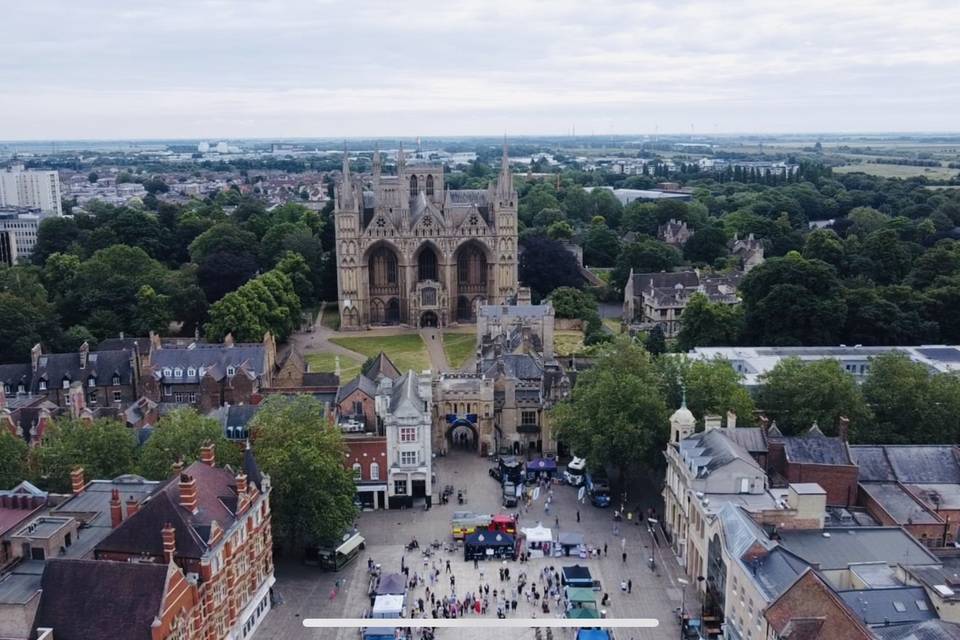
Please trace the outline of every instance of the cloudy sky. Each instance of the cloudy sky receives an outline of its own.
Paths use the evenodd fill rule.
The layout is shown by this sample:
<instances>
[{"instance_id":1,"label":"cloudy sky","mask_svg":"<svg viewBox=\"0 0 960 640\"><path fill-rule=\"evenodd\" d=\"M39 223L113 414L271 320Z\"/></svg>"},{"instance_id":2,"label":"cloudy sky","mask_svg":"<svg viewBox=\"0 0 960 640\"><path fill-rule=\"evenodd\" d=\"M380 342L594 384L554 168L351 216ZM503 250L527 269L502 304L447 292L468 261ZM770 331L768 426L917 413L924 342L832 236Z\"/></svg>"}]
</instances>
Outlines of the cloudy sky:
<instances>
[{"instance_id":1,"label":"cloudy sky","mask_svg":"<svg viewBox=\"0 0 960 640\"><path fill-rule=\"evenodd\" d=\"M147 3L116 0L33 0L11 3L4 12L5 31L0 43L0 139L190 138L514 134L619 133L905 131L957 131L960 127L960 1L734 0L623 2L615 0L485 1L169 0Z\"/></svg>"}]
</instances>

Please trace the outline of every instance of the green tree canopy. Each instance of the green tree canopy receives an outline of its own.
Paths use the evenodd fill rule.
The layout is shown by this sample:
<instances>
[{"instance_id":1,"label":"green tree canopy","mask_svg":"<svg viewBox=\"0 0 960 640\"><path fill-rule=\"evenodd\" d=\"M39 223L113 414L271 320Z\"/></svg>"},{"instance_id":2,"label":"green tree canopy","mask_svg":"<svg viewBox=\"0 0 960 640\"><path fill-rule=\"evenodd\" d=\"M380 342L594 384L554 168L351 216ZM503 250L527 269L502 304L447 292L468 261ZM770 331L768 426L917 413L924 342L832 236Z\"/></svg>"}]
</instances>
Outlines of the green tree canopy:
<instances>
[{"instance_id":1,"label":"green tree canopy","mask_svg":"<svg viewBox=\"0 0 960 640\"><path fill-rule=\"evenodd\" d=\"M38 483L49 491L68 492L71 486L70 473L75 467L84 467L86 479L111 479L130 472L135 468L137 441L133 431L120 422L112 419L96 419L91 425L73 418L60 418L49 425L43 437L42 445L32 450L33 459L31 463L35 470Z\"/></svg>"},{"instance_id":2,"label":"green tree canopy","mask_svg":"<svg viewBox=\"0 0 960 640\"><path fill-rule=\"evenodd\" d=\"M559 318L583 318L585 314L592 312L597 313L597 301L590 295L578 289L570 287L559 287L552 292L550 296L550 300L555 312L555 316Z\"/></svg>"},{"instance_id":3,"label":"green tree canopy","mask_svg":"<svg viewBox=\"0 0 960 640\"><path fill-rule=\"evenodd\" d=\"M28 446L24 440L11 434L6 428L0 428L0 490L10 489L23 480L27 479L27 462Z\"/></svg>"},{"instance_id":4,"label":"green tree canopy","mask_svg":"<svg viewBox=\"0 0 960 640\"><path fill-rule=\"evenodd\" d=\"M681 263L681 255L675 248L652 238L640 237L637 241L625 244L617 256L611 278L611 285L622 292L631 269L636 273L648 273L664 271L670 271Z\"/></svg>"},{"instance_id":5,"label":"green tree canopy","mask_svg":"<svg viewBox=\"0 0 960 640\"><path fill-rule=\"evenodd\" d=\"M344 467L345 446L340 432L330 426L326 418L323 404L309 396L284 397L274 396L266 400L251 422L251 431L254 435L256 457L261 469L270 475L272 483L271 504L274 515L273 525L275 536L290 548L299 548L312 542L323 544L335 542L352 524L357 513L353 501L355 489L352 471Z\"/></svg>"},{"instance_id":6,"label":"green tree canopy","mask_svg":"<svg viewBox=\"0 0 960 640\"><path fill-rule=\"evenodd\" d=\"M716 346L732 346L738 344L743 328L743 311L740 305L731 305L710 302L703 293L695 293L688 302L681 315L681 328L677 338L677 350L688 351L697 347Z\"/></svg>"},{"instance_id":7,"label":"green tree canopy","mask_svg":"<svg viewBox=\"0 0 960 640\"><path fill-rule=\"evenodd\" d=\"M668 438L667 409L658 385L658 375L649 354L631 339L623 337L601 347L593 366L579 376L571 398L560 403L552 411L559 438L569 445L576 454L595 461L602 461L619 470L622 476L628 468L641 464L655 467L659 465L662 451Z\"/></svg>"},{"instance_id":8,"label":"green tree canopy","mask_svg":"<svg viewBox=\"0 0 960 640\"><path fill-rule=\"evenodd\" d=\"M186 467L198 459L201 447L213 443L217 465L229 464L236 469L241 461L241 453L236 443L230 441L225 437L221 424L215 419L202 416L191 408L180 408L165 415L161 418L153 432L141 449L139 465L141 474L150 479L160 480L170 477L174 463L182 461Z\"/></svg>"},{"instance_id":9,"label":"green tree canopy","mask_svg":"<svg viewBox=\"0 0 960 640\"><path fill-rule=\"evenodd\" d=\"M870 423L871 415L854 377L842 369L839 361L831 359L818 360L806 363L797 358L787 358L782 360L771 370L762 376L757 398L758 407L774 420L785 435L794 435L808 429L816 422L827 435L835 434L840 416L845 416L851 420L851 437L859 437Z\"/></svg>"},{"instance_id":10,"label":"green tree canopy","mask_svg":"<svg viewBox=\"0 0 960 640\"><path fill-rule=\"evenodd\" d=\"M685 393L687 406L702 424L703 417L710 414L724 416L731 410L738 415L738 426L748 426L753 423L754 402L750 394L742 384L742 377L726 359L720 358L709 360L691 359L683 355L671 355L657 359L657 367L662 391L669 410L679 408Z\"/></svg>"}]
</instances>

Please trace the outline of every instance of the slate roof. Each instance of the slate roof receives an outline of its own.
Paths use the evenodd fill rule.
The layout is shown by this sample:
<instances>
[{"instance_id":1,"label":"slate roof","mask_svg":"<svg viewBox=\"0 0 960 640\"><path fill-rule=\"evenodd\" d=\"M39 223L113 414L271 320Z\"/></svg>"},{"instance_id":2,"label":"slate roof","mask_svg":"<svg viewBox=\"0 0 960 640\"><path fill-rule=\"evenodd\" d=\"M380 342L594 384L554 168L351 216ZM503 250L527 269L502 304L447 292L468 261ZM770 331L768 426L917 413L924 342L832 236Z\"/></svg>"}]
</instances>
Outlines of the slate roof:
<instances>
[{"instance_id":1,"label":"slate roof","mask_svg":"<svg viewBox=\"0 0 960 640\"><path fill-rule=\"evenodd\" d=\"M42 578L42 595L33 628L44 627L53 628L57 640L112 640L120 636L130 640L152 640L152 621L160 614L168 570L168 565L158 564L81 560L54 559L47 561Z\"/></svg>"},{"instance_id":2,"label":"slate roof","mask_svg":"<svg viewBox=\"0 0 960 640\"><path fill-rule=\"evenodd\" d=\"M128 385L133 383L132 352L125 350L114 350L110 351L95 351L89 353L86 367L80 368L80 357L78 353L44 354L40 356L37 370L33 377L33 393L39 393L39 380L46 379L48 386L55 385L60 386L63 379L86 382L91 376L96 377L99 385L109 384L114 375L120 375L121 384Z\"/></svg>"},{"instance_id":3,"label":"slate roof","mask_svg":"<svg viewBox=\"0 0 960 640\"><path fill-rule=\"evenodd\" d=\"M138 349L140 354L145 354L149 352L151 344L149 338L145 337L140 338L132 337L125 337L123 338L118 337L114 338L107 338L99 342L96 347L96 351L113 350L131 350Z\"/></svg>"},{"instance_id":4,"label":"slate roof","mask_svg":"<svg viewBox=\"0 0 960 640\"><path fill-rule=\"evenodd\" d=\"M942 620L929 620L916 624L881 626L874 627L873 631L879 640L960 640L960 625Z\"/></svg>"},{"instance_id":5,"label":"slate roof","mask_svg":"<svg viewBox=\"0 0 960 640\"><path fill-rule=\"evenodd\" d=\"M838 591L838 594L854 614L868 625L902 624L936 619L937 615L923 587L903 587Z\"/></svg>"},{"instance_id":6,"label":"slate roof","mask_svg":"<svg viewBox=\"0 0 960 640\"><path fill-rule=\"evenodd\" d=\"M390 378L392 380L399 378L401 374L397 367L383 351L380 351L370 366L363 374L371 380L376 381L382 376Z\"/></svg>"},{"instance_id":7,"label":"slate roof","mask_svg":"<svg viewBox=\"0 0 960 640\"><path fill-rule=\"evenodd\" d=\"M708 431L699 432L680 441L679 446L682 459L689 469L691 465L698 477L707 477L714 470L724 466L738 459L746 461L753 466L757 464L746 450L739 444L727 437L725 429L712 429Z\"/></svg>"},{"instance_id":8,"label":"slate roof","mask_svg":"<svg viewBox=\"0 0 960 640\"><path fill-rule=\"evenodd\" d=\"M200 558L206 550L211 523L215 520L226 531L234 524L237 498L234 474L224 468L212 467L198 461L190 465L182 474L195 478L198 502L197 514L191 513L179 505L179 478L171 479L147 501L142 504L138 513L125 521L96 546L97 552L145 553L159 556L163 553L161 532L166 523L172 523L176 531L176 552L178 556Z\"/></svg>"},{"instance_id":9,"label":"slate roof","mask_svg":"<svg viewBox=\"0 0 960 640\"><path fill-rule=\"evenodd\" d=\"M206 372L211 374L215 379L220 380L227 375L227 369L231 367L238 370L245 367L253 377L260 377L265 373L266 361L266 349L261 343L239 343L234 345L195 343L187 347L167 347L151 352L151 364L155 376L162 378L165 384L197 384ZM182 370L182 378L172 375L178 367ZM196 370L193 377L187 375L190 368ZM165 368L171 370L171 375L164 375Z\"/></svg>"},{"instance_id":10,"label":"slate roof","mask_svg":"<svg viewBox=\"0 0 960 640\"><path fill-rule=\"evenodd\" d=\"M507 376L522 380L541 380L544 371L543 366L534 356L527 354L506 354L501 356L504 366L504 371ZM482 362L481 369L487 377L497 377L497 360L493 358L485 358Z\"/></svg>"},{"instance_id":11,"label":"slate roof","mask_svg":"<svg viewBox=\"0 0 960 640\"><path fill-rule=\"evenodd\" d=\"M334 388L339 386L340 382L340 377L333 373L323 372L306 372L303 376L303 387L329 387Z\"/></svg>"},{"instance_id":12,"label":"slate roof","mask_svg":"<svg viewBox=\"0 0 960 640\"><path fill-rule=\"evenodd\" d=\"M405 401L409 401L418 412L423 413L423 399L419 396L418 381L418 375L411 370L396 382L393 387L391 393L389 409L391 413L395 412Z\"/></svg>"},{"instance_id":13,"label":"slate roof","mask_svg":"<svg viewBox=\"0 0 960 640\"><path fill-rule=\"evenodd\" d=\"M756 427L749 427L745 428L737 427L726 432L727 437L734 441L749 452L753 454L768 453L768 446L765 432L762 428Z\"/></svg>"},{"instance_id":14,"label":"slate roof","mask_svg":"<svg viewBox=\"0 0 960 640\"><path fill-rule=\"evenodd\" d=\"M19 384L23 383L25 391L33 391L30 384L32 376L31 365L27 364L16 363L14 364L0 364L0 381L8 388L7 395L11 395L16 393Z\"/></svg>"},{"instance_id":15,"label":"slate roof","mask_svg":"<svg viewBox=\"0 0 960 640\"><path fill-rule=\"evenodd\" d=\"M845 569L851 564L870 562L885 562L889 564L930 565L940 561L900 527L849 527L818 530L781 530L778 535L784 548L822 570Z\"/></svg>"},{"instance_id":16,"label":"slate roof","mask_svg":"<svg viewBox=\"0 0 960 640\"><path fill-rule=\"evenodd\" d=\"M839 438L833 438L820 435L807 435L803 436L782 438L786 457L788 461L796 463L832 465L853 465L845 442Z\"/></svg>"},{"instance_id":17,"label":"slate roof","mask_svg":"<svg viewBox=\"0 0 960 640\"><path fill-rule=\"evenodd\" d=\"M893 482L862 482L859 487L872 498L893 518L896 523L901 525L914 524L934 524L940 522L938 518L925 508L900 484Z\"/></svg>"},{"instance_id":18,"label":"slate roof","mask_svg":"<svg viewBox=\"0 0 960 640\"><path fill-rule=\"evenodd\" d=\"M960 484L960 465L956 447L952 445L853 445L849 447L851 456L859 468L861 482L898 481L907 484Z\"/></svg>"},{"instance_id":19,"label":"slate roof","mask_svg":"<svg viewBox=\"0 0 960 640\"><path fill-rule=\"evenodd\" d=\"M376 384L369 378L363 374L358 374L355 378L340 387L337 393L336 400L338 403L342 401L358 389L362 392L371 397L375 397L377 388Z\"/></svg>"},{"instance_id":20,"label":"slate roof","mask_svg":"<svg viewBox=\"0 0 960 640\"><path fill-rule=\"evenodd\" d=\"M685 288L694 288L700 285L700 278L696 271L688 270L690 271L670 272L642 273L633 273L634 296L639 296L649 289L672 288L680 285Z\"/></svg>"}]
</instances>

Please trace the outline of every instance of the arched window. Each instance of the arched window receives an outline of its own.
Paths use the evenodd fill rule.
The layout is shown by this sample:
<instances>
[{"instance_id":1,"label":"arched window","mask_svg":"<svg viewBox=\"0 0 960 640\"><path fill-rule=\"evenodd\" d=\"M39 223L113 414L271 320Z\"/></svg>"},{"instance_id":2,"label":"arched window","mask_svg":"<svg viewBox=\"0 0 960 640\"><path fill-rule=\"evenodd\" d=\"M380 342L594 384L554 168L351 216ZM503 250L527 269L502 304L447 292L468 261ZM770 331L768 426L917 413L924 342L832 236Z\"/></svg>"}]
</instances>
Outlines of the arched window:
<instances>
[{"instance_id":1,"label":"arched window","mask_svg":"<svg viewBox=\"0 0 960 640\"><path fill-rule=\"evenodd\" d=\"M426 178L426 196L434 196L434 180L432 175L428 175Z\"/></svg>"},{"instance_id":2,"label":"arched window","mask_svg":"<svg viewBox=\"0 0 960 640\"><path fill-rule=\"evenodd\" d=\"M416 196L419 190L418 187L418 179L416 175L412 175L410 179L410 196Z\"/></svg>"},{"instance_id":3,"label":"arched window","mask_svg":"<svg viewBox=\"0 0 960 640\"><path fill-rule=\"evenodd\" d=\"M376 462L372 462L370 465L370 480L380 480L380 465Z\"/></svg>"},{"instance_id":4,"label":"arched window","mask_svg":"<svg viewBox=\"0 0 960 640\"><path fill-rule=\"evenodd\" d=\"M387 247L380 247L371 255L369 267L369 275L370 285L372 288L396 286L398 282L397 275L398 272L396 255Z\"/></svg>"},{"instance_id":5,"label":"arched window","mask_svg":"<svg viewBox=\"0 0 960 640\"><path fill-rule=\"evenodd\" d=\"M358 463L353 463L352 468L355 481L356 480L362 480L362 466Z\"/></svg>"},{"instance_id":6,"label":"arched window","mask_svg":"<svg viewBox=\"0 0 960 640\"><path fill-rule=\"evenodd\" d=\"M423 248L418 257L418 280L437 280L437 254L428 246Z\"/></svg>"},{"instance_id":7,"label":"arched window","mask_svg":"<svg viewBox=\"0 0 960 640\"><path fill-rule=\"evenodd\" d=\"M487 266L485 257L481 249L471 245L460 251L457 261L457 272L458 288L462 291L467 291L473 288L478 292L485 288L487 277Z\"/></svg>"}]
</instances>

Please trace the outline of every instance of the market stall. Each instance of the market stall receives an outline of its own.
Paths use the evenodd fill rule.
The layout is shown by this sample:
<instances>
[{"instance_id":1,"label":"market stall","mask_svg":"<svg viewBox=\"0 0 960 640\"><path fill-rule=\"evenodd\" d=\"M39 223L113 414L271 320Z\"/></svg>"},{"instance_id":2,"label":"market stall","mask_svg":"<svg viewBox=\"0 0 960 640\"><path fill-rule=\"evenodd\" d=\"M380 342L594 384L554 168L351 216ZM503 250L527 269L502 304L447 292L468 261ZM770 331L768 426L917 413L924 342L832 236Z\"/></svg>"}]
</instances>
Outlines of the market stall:
<instances>
[{"instance_id":1,"label":"market stall","mask_svg":"<svg viewBox=\"0 0 960 640\"><path fill-rule=\"evenodd\" d=\"M380 579L375 591L375 595L406 595L406 580L404 575L400 573L384 574Z\"/></svg>"},{"instance_id":2,"label":"market stall","mask_svg":"<svg viewBox=\"0 0 960 640\"><path fill-rule=\"evenodd\" d=\"M375 600L371 617L383 619L386 618L401 618L405 608L405 597L402 595L386 594L388 595L378 595Z\"/></svg>"},{"instance_id":3,"label":"market stall","mask_svg":"<svg viewBox=\"0 0 960 640\"><path fill-rule=\"evenodd\" d=\"M557 537L557 541L554 546L554 556L572 556L586 559L588 554L583 535L577 532L560 532Z\"/></svg>"},{"instance_id":4,"label":"market stall","mask_svg":"<svg viewBox=\"0 0 960 640\"><path fill-rule=\"evenodd\" d=\"M515 560L517 551L515 537L508 534L487 531L483 532L479 531L466 537L464 541L464 557L466 561L489 559L506 559Z\"/></svg>"},{"instance_id":5,"label":"market stall","mask_svg":"<svg viewBox=\"0 0 960 640\"><path fill-rule=\"evenodd\" d=\"M593 581L591 573L587 567L579 565L564 566L561 571L562 577L562 584L565 586L593 588Z\"/></svg>"},{"instance_id":6,"label":"market stall","mask_svg":"<svg viewBox=\"0 0 960 640\"><path fill-rule=\"evenodd\" d=\"M526 463L526 480L529 482L546 478L551 479L557 474L557 465L555 459L545 458L537 458Z\"/></svg>"},{"instance_id":7,"label":"market stall","mask_svg":"<svg viewBox=\"0 0 960 640\"><path fill-rule=\"evenodd\" d=\"M552 530L538 523L535 527L526 528L521 530L524 540L525 550L530 553L530 558L542 558L551 554L553 546L553 537Z\"/></svg>"}]
</instances>

